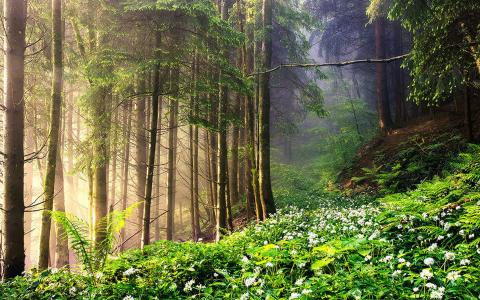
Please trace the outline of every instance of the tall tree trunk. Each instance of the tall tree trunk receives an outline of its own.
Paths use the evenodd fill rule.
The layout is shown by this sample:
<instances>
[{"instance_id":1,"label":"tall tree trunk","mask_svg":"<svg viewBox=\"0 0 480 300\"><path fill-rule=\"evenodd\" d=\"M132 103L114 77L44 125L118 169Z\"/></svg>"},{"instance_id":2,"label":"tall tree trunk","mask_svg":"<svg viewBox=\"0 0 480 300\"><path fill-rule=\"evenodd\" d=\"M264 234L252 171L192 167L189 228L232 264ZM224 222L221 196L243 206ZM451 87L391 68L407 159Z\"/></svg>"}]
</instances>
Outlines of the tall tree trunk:
<instances>
[{"instance_id":1,"label":"tall tree trunk","mask_svg":"<svg viewBox=\"0 0 480 300\"><path fill-rule=\"evenodd\" d=\"M394 68L392 76L393 76L392 80L395 103L395 126L403 126L406 121L405 96L403 77L403 72L400 62L396 62L391 66ZM398 56L403 54L403 47L402 28L399 22L392 23L393 31L393 50L394 48L393 56Z\"/></svg>"},{"instance_id":2,"label":"tall tree trunk","mask_svg":"<svg viewBox=\"0 0 480 300\"><path fill-rule=\"evenodd\" d=\"M142 248L150 243L150 228L151 210L152 194L155 165L155 157L157 141L157 136L158 116L160 101L159 103L160 85L160 64L155 64L152 85L153 90L152 95L152 111L150 127L150 133L149 150L148 163L147 178L145 190L145 197L143 217L143 225ZM154 51L156 54L156 58L159 59L159 55L161 39L159 31L155 33L155 47Z\"/></svg>"},{"instance_id":3,"label":"tall tree trunk","mask_svg":"<svg viewBox=\"0 0 480 300\"><path fill-rule=\"evenodd\" d=\"M136 160L137 192L136 190L137 197L142 203L138 206L137 222L139 230L142 230L144 206L145 193L147 169L146 167L147 155L147 137L145 133L146 119L145 111L146 107L146 100L144 96L139 96L141 97L137 100L136 111ZM139 78L139 84L137 93L140 94L145 92L145 78ZM139 238L139 246L141 240Z\"/></svg>"},{"instance_id":4,"label":"tall tree trunk","mask_svg":"<svg viewBox=\"0 0 480 300\"><path fill-rule=\"evenodd\" d=\"M386 64L381 63L376 63L376 87L377 103L377 107L379 118L379 128L382 134L386 134L391 129L392 125L388 96ZM381 59L385 59L385 26L386 20L383 18L378 18L375 22L375 42L376 58Z\"/></svg>"},{"instance_id":5,"label":"tall tree trunk","mask_svg":"<svg viewBox=\"0 0 480 300\"><path fill-rule=\"evenodd\" d=\"M259 174L260 197L262 202L263 216L264 218L276 212L271 184L270 171L270 73L261 75L261 81L259 103ZM272 4L273 0L263 0L263 21L264 37L262 43L263 65L265 69L271 69L272 45L272 37L271 33L272 29Z\"/></svg>"},{"instance_id":6,"label":"tall tree trunk","mask_svg":"<svg viewBox=\"0 0 480 300\"><path fill-rule=\"evenodd\" d=\"M229 172L229 185L230 199L233 204L238 203L239 197L239 162L238 157L239 149L240 131L238 125L234 123L232 130L232 135L231 139L232 143L231 150L231 156ZM233 110L236 112L240 111L240 103L241 97L237 96Z\"/></svg>"},{"instance_id":7,"label":"tall tree trunk","mask_svg":"<svg viewBox=\"0 0 480 300\"><path fill-rule=\"evenodd\" d=\"M158 131L157 129L158 134L157 145L158 151L156 151L156 159L157 171L155 179L155 218L156 216L155 225L155 233L154 237L155 241L160 240L160 199L161 171L162 173L161 166L161 144L162 114L163 98L160 96L159 102L158 121Z\"/></svg>"},{"instance_id":8,"label":"tall tree trunk","mask_svg":"<svg viewBox=\"0 0 480 300\"><path fill-rule=\"evenodd\" d=\"M123 175L122 192L122 210L126 209L128 205L127 200L128 202L128 194L129 172L130 150L131 123L132 121L131 111L132 109L132 103L129 101L124 109L123 123L126 127L124 131L125 143L124 147L123 166L122 177ZM125 227L120 231L121 250L124 250L125 245L124 244L126 240L126 229Z\"/></svg>"},{"instance_id":9,"label":"tall tree trunk","mask_svg":"<svg viewBox=\"0 0 480 300\"><path fill-rule=\"evenodd\" d=\"M107 120L111 120L108 116L109 99L108 92L103 89L99 92L100 100L95 103L95 113L97 116L101 116L100 121L96 125L93 132L94 140L94 155L98 157L93 166L93 183L94 205L95 229L95 241L96 247L104 241L107 233L106 222L105 218L108 211L107 207L108 201L108 182L107 178L108 170L108 152L109 148L108 139L109 125Z\"/></svg>"},{"instance_id":10,"label":"tall tree trunk","mask_svg":"<svg viewBox=\"0 0 480 300\"><path fill-rule=\"evenodd\" d=\"M117 172L117 157L118 157L117 153L118 149L117 145L118 141L118 136L116 127L112 133L113 134L111 147L110 154L111 159L112 157L111 170L111 184L109 202L109 210L113 210L114 207L116 203L116 194ZM113 118L113 122L116 124L118 121L119 117L119 113L118 109L114 108L112 108L116 110L115 111Z\"/></svg>"},{"instance_id":11,"label":"tall tree trunk","mask_svg":"<svg viewBox=\"0 0 480 300\"><path fill-rule=\"evenodd\" d=\"M56 258L55 267L60 268L69 265L69 256L68 239L62 225L55 223L56 247ZM63 166L62 158L60 153L58 151L57 156L56 166L55 193L55 198L54 205L55 211L65 212L65 202Z\"/></svg>"},{"instance_id":12,"label":"tall tree trunk","mask_svg":"<svg viewBox=\"0 0 480 300\"><path fill-rule=\"evenodd\" d=\"M227 182L227 150L228 152L227 143L227 128L228 124L226 119L229 95L228 94L228 89L225 84L220 83L219 86L218 113L218 156L218 178L217 211L216 234L217 242L219 239L221 234L227 227ZM221 4L221 18L224 20L228 20L229 0L223 0ZM219 82L222 82L223 74L220 70L219 75ZM225 50L223 54L228 57L228 50Z\"/></svg>"},{"instance_id":13,"label":"tall tree trunk","mask_svg":"<svg viewBox=\"0 0 480 300\"><path fill-rule=\"evenodd\" d=\"M167 232L166 236L167 240L173 240L174 236L174 225L175 203L175 198L176 160L177 123L178 105L178 100L175 98L176 92L173 90L174 96L170 97L169 104L170 113L169 120L169 128L168 151L168 161L167 184ZM177 85L179 69L175 70L171 70L170 85Z\"/></svg>"},{"instance_id":14,"label":"tall tree trunk","mask_svg":"<svg viewBox=\"0 0 480 300\"><path fill-rule=\"evenodd\" d=\"M51 228L51 219L49 213L52 210L55 190L56 169L56 165L59 148L59 134L61 123L62 92L63 88L63 61L62 54L63 50L62 19L62 0L52 0L52 43L53 69L52 92L52 99L50 109L50 122L48 148L46 174L44 188L45 197L44 208L42 214L42 223L40 237L39 268L41 270L48 268L49 237Z\"/></svg>"}]
</instances>

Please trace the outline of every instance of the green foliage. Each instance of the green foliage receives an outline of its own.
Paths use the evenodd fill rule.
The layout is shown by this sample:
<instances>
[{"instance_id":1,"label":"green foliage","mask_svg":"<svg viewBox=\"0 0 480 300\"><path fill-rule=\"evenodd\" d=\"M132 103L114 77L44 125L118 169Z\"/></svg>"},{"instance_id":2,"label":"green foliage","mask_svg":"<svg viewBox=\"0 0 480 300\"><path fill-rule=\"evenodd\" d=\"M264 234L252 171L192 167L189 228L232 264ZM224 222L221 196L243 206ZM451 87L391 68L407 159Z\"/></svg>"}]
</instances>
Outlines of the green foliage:
<instances>
[{"instance_id":1,"label":"green foliage","mask_svg":"<svg viewBox=\"0 0 480 300\"><path fill-rule=\"evenodd\" d=\"M103 271L108 255L113 254L113 247L115 244L117 236L120 231L125 225L126 218L133 213L138 204L134 204L123 211L114 211L110 213L100 221L101 226L97 227L105 229L104 238L101 243L95 243L95 241L89 239L90 235L89 228L89 224L84 220L72 214L58 211L51 211L50 214L52 219L61 226L62 226L71 246L83 268L90 277L92 285L97 282L97 275Z\"/></svg>"},{"instance_id":2,"label":"green foliage","mask_svg":"<svg viewBox=\"0 0 480 300\"><path fill-rule=\"evenodd\" d=\"M404 64L409 70L412 77L410 98L418 102L423 101L430 104L436 104L451 97L459 88L475 85L472 74L472 70L479 70L480 48L478 44L479 33L478 28L479 24L478 17L480 10L480 5L478 1L463 0L457 1L448 0L432 1L414 0L410 1L396 0L391 1L381 0L373 0L369 9L370 16L374 18L383 15L384 11L389 11L389 17L394 20L399 20L406 29L413 35L413 45L410 55Z\"/></svg>"},{"instance_id":3,"label":"green foliage","mask_svg":"<svg viewBox=\"0 0 480 300\"><path fill-rule=\"evenodd\" d=\"M465 141L461 136L450 133L442 133L444 134L427 136L416 135L410 138L396 149L387 149L377 153L373 168L363 168L364 175L351 178L357 183L369 183L377 186L381 192L385 194L390 193L407 190L424 181L440 175L444 175L452 169L457 160L454 159L461 150L465 149L466 145ZM470 152L465 152L462 156L468 156Z\"/></svg>"},{"instance_id":4,"label":"green foliage","mask_svg":"<svg viewBox=\"0 0 480 300\"><path fill-rule=\"evenodd\" d=\"M88 295L97 299L365 299L477 299L480 294L480 222L480 183L470 180L480 175L480 147L469 145L469 150L463 153L448 167L450 175L422 183L414 190L375 200L367 196L351 198L325 193L304 201L318 203L307 210L287 205L264 223L250 225L243 230L226 237L217 244L159 242L140 250L128 251L108 261L95 289L89 290L85 276L64 270L56 271L48 270L39 274L28 274L0 285L0 293L16 299L38 299L63 298L81 299ZM301 183L301 173L278 165L278 170L291 178L288 184L294 185L297 190L308 189L310 183Z\"/></svg>"}]
</instances>

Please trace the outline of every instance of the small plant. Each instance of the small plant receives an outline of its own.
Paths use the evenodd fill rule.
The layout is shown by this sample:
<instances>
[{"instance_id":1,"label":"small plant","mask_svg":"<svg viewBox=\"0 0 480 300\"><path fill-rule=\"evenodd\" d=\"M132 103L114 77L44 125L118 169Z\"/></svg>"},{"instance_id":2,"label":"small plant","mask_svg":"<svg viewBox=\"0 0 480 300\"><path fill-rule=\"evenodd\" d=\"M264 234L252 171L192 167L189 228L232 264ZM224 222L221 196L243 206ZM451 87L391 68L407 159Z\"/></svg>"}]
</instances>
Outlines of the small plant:
<instances>
[{"instance_id":1,"label":"small plant","mask_svg":"<svg viewBox=\"0 0 480 300\"><path fill-rule=\"evenodd\" d=\"M129 207L123 211L114 211L101 219L99 228L104 228L104 239L98 243L90 239L89 228L88 222L72 214L63 212L55 211L50 212L52 219L61 226L63 227L65 234L70 242L72 248L81 264L83 269L87 272L93 286L97 285L97 275L103 271L107 258L112 252L119 232L125 225L125 220L134 210L138 205L138 203Z\"/></svg>"}]
</instances>

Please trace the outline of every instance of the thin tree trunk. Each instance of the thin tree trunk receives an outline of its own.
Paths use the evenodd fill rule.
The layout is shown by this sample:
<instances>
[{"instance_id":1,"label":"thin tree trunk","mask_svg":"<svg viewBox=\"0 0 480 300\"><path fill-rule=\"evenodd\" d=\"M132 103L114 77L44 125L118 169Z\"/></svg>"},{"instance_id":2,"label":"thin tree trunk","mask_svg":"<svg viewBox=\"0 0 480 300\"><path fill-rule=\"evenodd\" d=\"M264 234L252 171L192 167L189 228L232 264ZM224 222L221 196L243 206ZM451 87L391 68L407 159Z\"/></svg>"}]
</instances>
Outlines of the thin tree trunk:
<instances>
[{"instance_id":1,"label":"thin tree trunk","mask_svg":"<svg viewBox=\"0 0 480 300\"><path fill-rule=\"evenodd\" d=\"M379 128L382 134L386 134L391 129L392 125L388 96L387 77L386 68L386 64L382 63L376 63L376 84L377 104L377 108L379 116ZM375 21L375 40L376 58L381 59L385 58L385 25L386 21L384 18L380 18Z\"/></svg>"},{"instance_id":2,"label":"thin tree trunk","mask_svg":"<svg viewBox=\"0 0 480 300\"><path fill-rule=\"evenodd\" d=\"M154 172L155 168L155 157L157 141L157 136L158 116L160 101L159 103L160 85L160 67L158 63L154 69L154 73L152 85L153 90L152 97L152 113L150 127L150 136L149 149L148 164L147 177L145 189L145 197L143 217L143 225L142 248L150 243L150 230L151 208ZM158 53L160 50L161 37L158 31L155 36L155 48L154 52ZM160 54L156 54L158 60Z\"/></svg>"},{"instance_id":3,"label":"thin tree trunk","mask_svg":"<svg viewBox=\"0 0 480 300\"><path fill-rule=\"evenodd\" d=\"M123 163L123 171L122 177L123 175L122 192L122 210L126 209L128 205L127 200L128 202L128 194L129 172L130 150L130 146L131 126L132 118L131 114L132 106L131 102L126 102L126 108L124 108L123 124L126 126L124 133L125 137L125 141ZM126 228L122 228L120 234L121 246L121 250L124 250L125 244Z\"/></svg>"},{"instance_id":4,"label":"thin tree trunk","mask_svg":"<svg viewBox=\"0 0 480 300\"><path fill-rule=\"evenodd\" d=\"M146 117L145 113L146 105L146 99L142 96L137 100L136 113L136 160L137 192L136 190L137 197L142 203L138 206L137 222L139 230L142 230L143 221L144 205L146 181L147 169L146 165L147 157L147 138L145 132ZM145 80L141 77L139 80L139 85L137 93L145 93ZM139 239L139 246L141 243L141 239Z\"/></svg>"},{"instance_id":5,"label":"thin tree trunk","mask_svg":"<svg viewBox=\"0 0 480 300\"><path fill-rule=\"evenodd\" d=\"M158 119L158 128L157 130L158 134L157 145L158 151L156 151L156 157L157 173L155 179L155 214L156 218L155 223L155 233L154 237L155 241L160 240L160 200L161 170L161 154L160 156L161 150L161 144L162 114L163 98L160 96L159 102Z\"/></svg>"},{"instance_id":6,"label":"thin tree trunk","mask_svg":"<svg viewBox=\"0 0 480 300\"><path fill-rule=\"evenodd\" d=\"M116 193L117 171L117 157L118 157L117 153L118 149L117 145L118 141L118 136L116 128L112 133L113 134L111 147L110 154L111 159L112 157L111 172L111 183L109 205L109 210L113 210L114 206L116 203ZM118 109L115 109L115 112L113 118L113 122L117 124L119 117Z\"/></svg>"},{"instance_id":7,"label":"thin tree trunk","mask_svg":"<svg viewBox=\"0 0 480 300\"><path fill-rule=\"evenodd\" d=\"M69 265L69 256L68 239L62 226L56 223L55 224L56 246L56 258L55 267L60 268ZM55 189L55 198L54 205L55 211L65 212L65 201L63 168L63 164L62 159L60 153L57 153Z\"/></svg>"},{"instance_id":8,"label":"thin tree trunk","mask_svg":"<svg viewBox=\"0 0 480 300\"><path fill-rule=\"evenodd\" d=\"M63 91L63 61L62 54L63 50L62 19L62 0L52 0L52 37L53 70L52 89L52 100L50 108L50 122L47 161L46 174L44 188L45 197L44 208L42 214L42 223L40 236L39 269L42 270L46 269L48 265L49 238L51 227L51 219L49 213L53 208L54 195L55 191L56 165L59 148L59 135L61 123L62 89Z\"/></svg>"},{"instance_id":9,"label":"thin tree trunk","mask_svg":"<svg viewBox=\"0 0 480 300\"><path fill-rule=\"evenodd\" d=\"M259 178L260 196L262 204L263 214L264 219L275 212L275 206L273 198L273 194L271 185L270 170L270 74L261 74L261 82L259 102L259 161L258 172ZM264 62L264 68L271 69L272 45L271 31L272 23L272 0L263 0L263 26L265 33L262 43L262 51Z\"/></svg>"},{"instance_id":10,"label":"thin tree trunk","mask_svg":"<svg viewBox=\"0 0 480 300\"><path fill-rule=\"evenodd\" d=\"M175 175L176 171L175 167L176 163L176 156L177 124L178 102L174 97L171 97L169 101L170 116L169 117L169 129L168 152L168 163L167 186L167 229L167 237L166 235L167 240L173 240L174 236L174 224L175 202ZM171 85L179 84L174 80L178 80L178 70L171 70Z\"/></svg>"}]
</instances>

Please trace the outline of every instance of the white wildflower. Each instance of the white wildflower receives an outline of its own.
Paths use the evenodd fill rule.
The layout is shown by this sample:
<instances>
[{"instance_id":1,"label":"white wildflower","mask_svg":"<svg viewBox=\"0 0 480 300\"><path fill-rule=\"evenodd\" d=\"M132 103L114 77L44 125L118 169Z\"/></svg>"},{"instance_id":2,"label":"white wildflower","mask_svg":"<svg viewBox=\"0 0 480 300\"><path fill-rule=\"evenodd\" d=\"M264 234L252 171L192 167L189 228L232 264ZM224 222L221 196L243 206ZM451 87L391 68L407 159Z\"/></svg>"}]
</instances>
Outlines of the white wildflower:
<instances>
[{"instance_id":1,"label":"white wildflower","mask_svg":"<svg viewBox=\"0 0 480 300\"><path fill-rule=\"evenodd\" d=\"M397 277L401 275L402 271L400 270L395 270L392 275L393 277Z\"/></svg>"},{"instance_id":2,"label":"white wildflower","mask_svg":"<svg viewBox=\"0 0 480 300\"><path fill-rule=\"evenodd\" d=\"M442 287L441 287L437 289L432 291L430 295L430 298L433 299L443 299L444 291L445 289Z\"/></svg>"},{"instance_id":3,"label":"white wildflower","mask_svg":"<svg viewBox=\"0 0 480 300\"><path fill-rule=\"evenodd\" d=\"M435 262L433 258L429 257L424 259L424 264L427 266L432 266L434 263Z\"/></svg>"},{"instance_id":4,"label":"white wildflower","mask_svg":"<svg viewBox=\"0 0 480 300\"><path fill-rule=\"evenodd\" d=\"M428 283L424 286L429 289L435 289L438 287L434 284L429 282L430 283Z\"/></svg>"},{"instance_id":5,"label":"white wildflower","mask_svg":"<svg viewBox=\"0 0 480 300\"><path fill-rule=\"evenodd\" d=\"M468 259L463 259L460 261L460 265L463 266L470 265L471 261Z\"/></svg>"},{"instance_id":6,"label":"white wildflower","mask_svg":"<svg viewBox=\"0 0 480 300\"><path fill-rule=\"evenodd\" d=\"M244 280L244 282L246 287L250 287L251 286L255 283L256 279L255 277L250 277Z\"/></svg>"},{"instance_id":7,"label":"white wildflower","mask_svg":"<svg viewBox=\"0 0 480 300\"><path fill-rule=\"evenodd\" d=\"M446 277L447 279L448 280L453 282L462 276L456 271L451 271L453 272L449 272Z\"/></svg>"},{"instance_id":8,"label":"white wildflower","mask_svg":"<svg viewBox=\"0 0 480 300\"><path fill-rule=\"evenodd\" d=\"M300 278L296 280L295 285L299 286L303 285L304 281L304 278Z\"/></svg>"},{"instance_id":9,"label":"white wildflower","mask_svg":"<svg viewBox=\"0 0 480 300\"><path fill-rule=\"evenodd\" d=\"M185 284L185 286L183 290L186 292L190 292L192 289L193 285L195 282L195 280L193 279L189 281Z\"/></svg>"},{"instance_id":10,"label":"white wildflower","mask_svg":"<svg viewBox=\"0 0 480 300\"><path fill-rule=\"evenodd\" d=\"M126 270L122 273L123 275L123 276L127 277L132 275L136 273L138 270L132 267Z\"/></svg>"},{"instance_id":11,"label":"white wildflower","mask_svg":"<svg viewBox=\"0 0 480 300\"><path fill-rule=\"evenodd\" d=\"M297 299L301 297L301 294L297 293L292 293L289 298L290 300L293 299Z\"/></svg>"},{"instance_id":12,"label":"white wildflower","mask_svg":"<svg viewBox=\"0 0 480 300\"><path fill-rule=\"evenodd\" d=\"M133 297L129 295L127 296L126 296L122 299L125 300L134 300L134 297Z\"/></svg>"},{"instance_id":13,"label":"white wildflower","mask_svg":"<svg viewBox=\"0 0 480 300\"><path fill-rule=\"evenodd\" d=\"M445 252L444 256L445 260L453 261L455 258L455 254L451 252Z\"/></svg>"},{"instance_id":14,"label":"white wildflower","mask_svg":"<svg viewBox=\"0 0 480 300\"><path fill-rule=\"evenodd\" d=\"M421 273L420 272L420 277L423 279L428 280L432 278L433 277L433 273L428 269L423 269Z\"/></svg>"},{"instance_id":15,"label":"white wildflower","mask_svg":"<svg viewBox=\"0 0 480 300\"><path fill-rule=\"evenodd\" d=\"M428 247L428 251L431 252L432 252L438 248L438 247L437 243L434 243Z\"/></svg>"}]
</instances>

